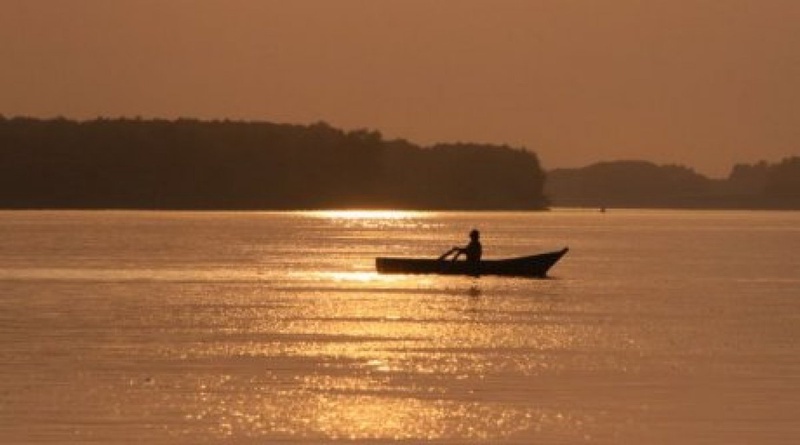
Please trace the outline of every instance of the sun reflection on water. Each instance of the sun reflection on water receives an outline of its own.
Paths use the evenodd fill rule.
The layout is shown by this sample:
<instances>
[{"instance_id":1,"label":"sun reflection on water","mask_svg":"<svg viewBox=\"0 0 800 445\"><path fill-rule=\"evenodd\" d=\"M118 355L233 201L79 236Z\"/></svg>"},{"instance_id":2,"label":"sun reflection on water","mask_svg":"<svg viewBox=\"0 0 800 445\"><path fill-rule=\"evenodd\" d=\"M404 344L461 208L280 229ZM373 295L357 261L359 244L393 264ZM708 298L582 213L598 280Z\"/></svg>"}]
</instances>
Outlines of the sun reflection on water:
<instances>
[{"instance_id":1,"label":"sun reflection on water","mask_svg":"<svg viewBox=\"0 0 800 445\"><path fill-rule=\"evenodd\" d=\"M352 210L329 210L308 212L307 214L314 217L329 219L395 219L393 220L402 219L418 218L433 214L418 211L400 210L364 210L354 209Z\"/></svg>"},{"instance_id":2,"label":"sun reflection on water","mask_svg":"<svg viewBox=\"0 0 800 445\"><path fill-rule=\"evenodd\" d=\"M182 403L185 407L194 406L197 410L185 412L185 422L204 424L211 435L219 437L273 437L285 435L300 441L304 439L363 440L481 440L501 439L532 429L558 434L580 430L587 419L580 415L568 415L554 410L456 397L441 392L425 393L424 388L409 388L393 394L387 392L386 381L375 381L371 389L362 387L367 378L343 383L330 376L325 379L306 380L304 385L274 390L275 382L257 381L246 382L252 387L249 395L226 387L238 384L230 380L206 381L195 395L195 403Z\"/></svg>"},{"instance_id":3,"label":"sun reflection on water","mask_svg":"<svg viewBox=\"0 0 800 445\"><path fill-rule=\"evenodd\" d=\"M379 282L395 282L400 281L404 278L397 276L393 276L381 275L376 272L343 272L328 272L322 273L322 277L327 277L336 282L374 283Z\"/></svg>"}]
</instances>

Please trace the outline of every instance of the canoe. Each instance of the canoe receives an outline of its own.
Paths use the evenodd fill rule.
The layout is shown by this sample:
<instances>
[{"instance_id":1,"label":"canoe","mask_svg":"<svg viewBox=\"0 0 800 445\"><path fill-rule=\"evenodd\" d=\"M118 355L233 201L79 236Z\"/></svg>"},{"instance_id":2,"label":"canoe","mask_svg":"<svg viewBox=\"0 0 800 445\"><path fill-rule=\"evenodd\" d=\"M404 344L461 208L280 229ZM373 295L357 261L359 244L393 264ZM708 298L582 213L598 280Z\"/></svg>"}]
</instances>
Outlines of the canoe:
<instances>
[{"instance_id":1,"label":"canoe","mask_svg":"<svg viewBox=\"0 0 800 445\"><path fill-rule=\"evenodd\" d=\"M528 256L494 260L483 260L476 264L462 260L458 261L430 259L406 258L394 258L380 257L376 258L376 268L379 273L394 274L435 274L458 275L496 275L530 277L542 278L547 276L548 270L558 262L562 256L567 253L568 247L561 250Z\"/></svg>"}]
</instances>

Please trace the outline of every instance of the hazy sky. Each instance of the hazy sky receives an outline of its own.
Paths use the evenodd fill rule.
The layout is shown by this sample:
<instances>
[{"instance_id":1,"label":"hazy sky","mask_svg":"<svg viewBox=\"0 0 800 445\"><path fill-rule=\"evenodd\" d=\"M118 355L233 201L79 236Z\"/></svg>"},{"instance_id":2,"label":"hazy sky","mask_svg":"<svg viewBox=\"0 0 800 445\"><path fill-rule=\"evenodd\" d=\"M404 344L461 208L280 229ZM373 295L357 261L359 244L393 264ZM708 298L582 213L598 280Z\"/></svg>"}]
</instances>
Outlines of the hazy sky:
<instances>
[{"instance_id":1,"label":"hazy sky","mask_svg":"<svg viewBox=\"0 0 800 445\"><path fill-rule=\"evenodd\" d=\"M107 116L226 118L296 123L326 122L345 129L368 128L423 144L445 141L506 143L536 150L546 168L585 165L599 160L642 159L688 165L713 176L724 176L735 162L773 161L800 153L800 0L164 0L0 0L0 115L83 118Z\"/></svg>"}]
</instances>

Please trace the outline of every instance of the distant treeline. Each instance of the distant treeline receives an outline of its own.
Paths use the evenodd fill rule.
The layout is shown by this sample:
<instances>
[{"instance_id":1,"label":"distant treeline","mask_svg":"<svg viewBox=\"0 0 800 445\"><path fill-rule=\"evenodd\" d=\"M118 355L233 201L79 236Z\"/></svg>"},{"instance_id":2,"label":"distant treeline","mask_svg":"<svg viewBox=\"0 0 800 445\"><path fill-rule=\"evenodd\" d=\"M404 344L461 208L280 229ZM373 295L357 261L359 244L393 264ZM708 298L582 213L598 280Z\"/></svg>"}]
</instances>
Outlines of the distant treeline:
<instances>
[{"instance_id":1,"label":"distant treeline","mask_svg":"<svg viewBox=\"0 0 800 445\"><path fill-rule=\"evenodd\" d=\"M544 174L535 153L503 146L467 144L445 144L424 148L402 140L385 141L378 132L362 130L346 132L322 123L307 126L248 122L181 120L102 119L80 122L63 119L0 118L0 208L265 209L386 208L441 209L542 209L547 205L543 194Z\"/></svg>"},{"instance_id":2,"label":"distant treeline","mask_svg":"<svg viewBox=\"0 0 800 445\"><path fill-rule=\"evenodd\" d=\"M800 209L800 157L789 157L777 163L737 164L725 180L709 179L687 167L675 165L657 165L644 161L628 161L604 162L577 169L559 169L548 172L546 194L555 206L604 207L663 207L686 208L773 209Z\"/></svg>"}]
</instances>

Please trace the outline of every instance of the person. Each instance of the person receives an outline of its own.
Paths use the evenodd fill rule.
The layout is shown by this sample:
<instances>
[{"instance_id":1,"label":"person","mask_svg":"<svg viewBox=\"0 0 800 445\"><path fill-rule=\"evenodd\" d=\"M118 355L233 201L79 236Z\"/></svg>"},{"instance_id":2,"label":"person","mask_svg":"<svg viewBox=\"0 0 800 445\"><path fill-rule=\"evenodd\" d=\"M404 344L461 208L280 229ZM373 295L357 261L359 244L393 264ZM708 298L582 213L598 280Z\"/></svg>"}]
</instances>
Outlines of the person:
<instances>
[{"instance_id":1,"label":"person","mask_svg":"<svg viewBox=\"0 0 800 445\"><path fill-rule=\"evenodd\" d=\"M482 254L482 246L480 242L480 233L477 229L473 229L470 233L470 241L468 245L464 247L454 247L449 251L442 255L438 260L443 260L452 253L456 253L455 254L451 261L456 261L460 255L465 254L467 262L477 264L480 262Z\"/></svg>"}]
</instances>

